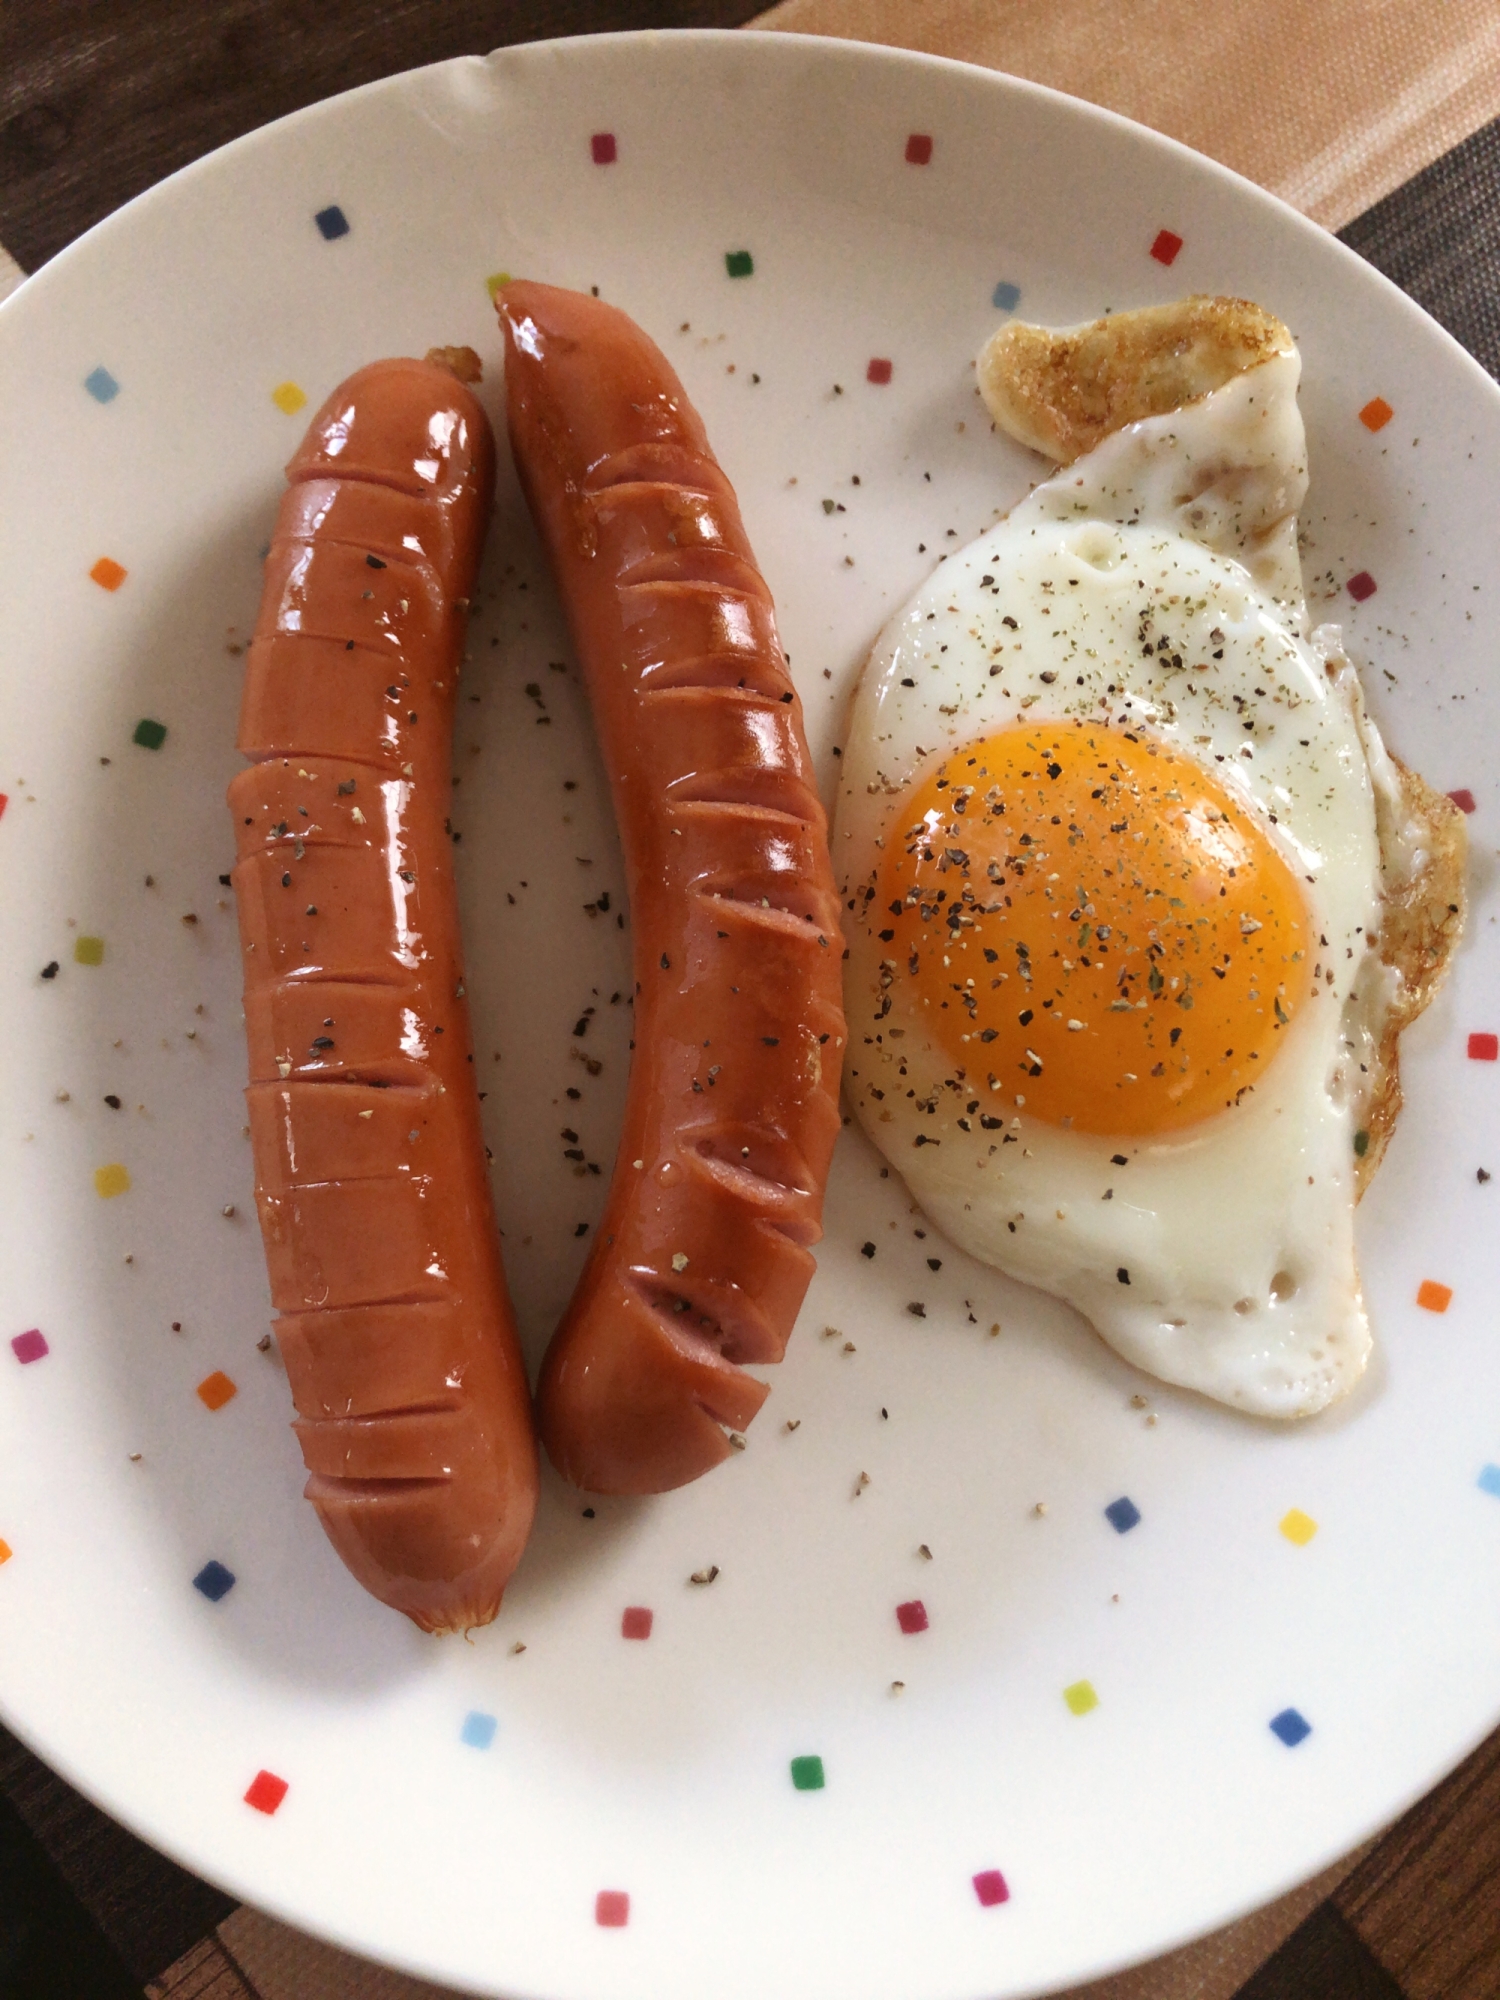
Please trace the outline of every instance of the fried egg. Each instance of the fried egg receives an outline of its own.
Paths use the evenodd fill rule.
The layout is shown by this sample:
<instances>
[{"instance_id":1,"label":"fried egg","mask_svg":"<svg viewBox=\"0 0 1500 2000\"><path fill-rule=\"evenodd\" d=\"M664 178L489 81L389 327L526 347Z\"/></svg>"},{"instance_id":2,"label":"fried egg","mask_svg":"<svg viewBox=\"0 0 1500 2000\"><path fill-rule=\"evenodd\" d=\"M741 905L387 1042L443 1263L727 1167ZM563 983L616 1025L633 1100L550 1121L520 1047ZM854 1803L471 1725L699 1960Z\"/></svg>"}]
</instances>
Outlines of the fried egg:
<instances>
[{"instance_id":1,"label":"fried egg","mask_svg":"<svg viewBox=\"0 0 1500 2000\"><path fill-rule=\"evenodd\" d=\"M1354 1203L1395 1118L1395 1034L1430 996L1461 925L1462 818L1385 752L1335 627L1308 628L1295 523L1307 481L1296 346L1277 320L1244 302L1191 300L1059 335L1011 324L980 357L981 388L998 424L1065 464L987 534L946 560L882 635L859 681L847 737L833 843L846 905L850 1107L930 1218L972 1255L1073 1304L1120 1354L1151 1374L1262 1416L1309 1415L1352 1386L1372 1346L1355 1260Z\"/></svg>"}]
</instances>

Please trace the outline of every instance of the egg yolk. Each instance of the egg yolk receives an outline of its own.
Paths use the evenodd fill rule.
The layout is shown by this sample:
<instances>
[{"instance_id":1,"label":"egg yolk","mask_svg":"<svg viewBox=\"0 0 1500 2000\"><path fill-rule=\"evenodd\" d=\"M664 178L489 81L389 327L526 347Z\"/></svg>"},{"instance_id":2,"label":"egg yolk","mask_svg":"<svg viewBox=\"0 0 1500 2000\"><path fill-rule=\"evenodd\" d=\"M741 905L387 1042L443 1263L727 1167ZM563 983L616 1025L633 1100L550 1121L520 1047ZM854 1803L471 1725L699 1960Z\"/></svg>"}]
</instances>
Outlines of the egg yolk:
<instances>
[{"instance_id":1,"label":"egg yolk","mask_svg":"<svg viewBox=\"0 0 1500 2000\"><path fill-rule=\"evenodd\" d=\"M1053 724L1002 731L952 753L904 800L888 832L865 915L882 944L877 1012L895 1027L918 1028L951 1062L954 1076L998 1109L1023 1103L1028 1116L1093 1134L1146 1135L1180 1128L1230 1107L1263 1076L1309 986L1308 916L1298 881L1256 815L1202 765L1162 743L1096 725Z\"/></svg>"}]
</instances>

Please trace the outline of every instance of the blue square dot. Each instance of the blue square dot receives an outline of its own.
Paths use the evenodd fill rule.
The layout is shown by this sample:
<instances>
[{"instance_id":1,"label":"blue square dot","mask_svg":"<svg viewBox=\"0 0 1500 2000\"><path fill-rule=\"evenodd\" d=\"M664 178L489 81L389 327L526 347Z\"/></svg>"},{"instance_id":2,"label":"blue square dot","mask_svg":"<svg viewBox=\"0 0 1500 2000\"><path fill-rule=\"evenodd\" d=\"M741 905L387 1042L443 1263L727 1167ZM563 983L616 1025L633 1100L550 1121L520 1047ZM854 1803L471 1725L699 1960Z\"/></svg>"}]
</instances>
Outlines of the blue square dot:
<instances>
[{"instance_id":1,"label":"blue square dot","mask_svg":"<svg viewBox=\"0 0 1500 2000\"><path fill-rule=\"evenodd\" d=\"M1311 1726L1295 1708L1287 1708L1271 1719L1269 1726L1273 1733L1288 1747L1294 1747L1311 1734Z\"/></svg>"},{"instance_id":2,"label":"blue square dot","mask_svg":"<svg viewBox=\"0 0 1500 2000\"><path fill-rule=\"evenodd\" d=\"M237 1578L228 1568L216 1560L209 1560L193 1579L193 1585L198 1591L212 1602L219 1602L234 1586Z\"/></svg>"},{"instance_id":3,"label":"blue square dot","mask_svg":"<svg viewBox=\"0 0 1500 2000\"><path fill-rule=\"evenodd\" d=\"M1005 312L1013 312L1020 302L1021 289L1010 281L1001 281L995 286L992 296L992 305Z\"/></svg>"},{"instance_id":4,"label":"blue square dot","mask_svg":"<svg viewBox=\"0 0 1500 2000\"><path fill-rule=\"evenodd\" d=\"M1123 1534L1134 1528L1140 1521L1142 1517L1138 1508L1128 1497L1123 1496L1105 1508L1104 1514L1118 1533Z\"/></svg>"},{"instance_id":5,"label":"blue square dot","mask_svg":"<svg viewBox=\"0 0 1500 2000\"><path fill-rule=\"evenodd\" d=\"M497 1719L492 1715L479 1711L470 1711L465 1718L460 1731L461 1740L474 1749L485 1750L491 1746L497 1729Z\"/></svg>"},{"instance_id":6,"label":"blue square dot","mask_svg":"<svg viewBox=\"0 0 1500 2000\"><path fill-rule=\"evenodd\" d=\"M318 228L325 240L335 240L349 233L350 225L341 207L335 204L317 212L314 219Z\"/></svg>"},{"instance_id":7,"label":"blue square dot","mask_svg":"<svg viewBox=\"0 0 1500 2000\"><path fill-rule=\"evenodd\" d=\"M112 401L119 391L120 386L114 377L102 365L97 367L85 378L83 386L94 399L103 405Z\"/></svg>"},{"instance_id":8,"label":"blue square dot","mask_svg":"<svg viewBox=\"0 0 1500 2000\"><path fill-rule=\"evenodd\" d=\"M1500 1498L1500 1465L1491 1463L1485 1465L1479 1475L1477 1482L1481 1490Z\"/></svg>"}]
</instances>

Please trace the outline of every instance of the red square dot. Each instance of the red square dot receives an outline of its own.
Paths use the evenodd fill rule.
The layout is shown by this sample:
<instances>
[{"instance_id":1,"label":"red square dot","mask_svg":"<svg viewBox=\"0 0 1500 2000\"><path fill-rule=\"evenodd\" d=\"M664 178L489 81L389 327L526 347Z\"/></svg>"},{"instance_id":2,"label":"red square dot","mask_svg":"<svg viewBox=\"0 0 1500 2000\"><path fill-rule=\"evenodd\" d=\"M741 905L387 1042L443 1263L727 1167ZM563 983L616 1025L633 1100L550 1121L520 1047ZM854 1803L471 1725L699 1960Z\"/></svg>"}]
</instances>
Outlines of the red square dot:
<instances>
[{"instance_id":1,"label":"red square dot","mask_svg":"<svg viewBox=\"0 0 1500 2000\"><path fill-rule=\"evenodd\" d=\"M1361 571L1350 577L1346 586L1351 597L1357 602L1362 602L1375 594L1377 587L1375 580L1368 571Z\"/></svg>"},{"instance_id":2,"label":"red square dot","mask_svg":"<svg viewBox=\"0 0 1500 2000\"><path fill-rule=\"evenodd\" d=\"M595 1923L602 1927L623 1927L628 1924L630 1904L629 1892L614 1890L601 1890L595 1897Z\"/></svg>"},{"instance_id":3,"label":"red square dot","mask_svg":"<svg viewBox=\"0 0 1500 2000\"><path fill-rule=\"evenodd\" d=\"M892 378L893 364L888 358L871 358L867 364L866 379L872 384L883 385L889 384Z\"/></svg>"},{"instance_id":4,"label":"red square dot","mask_svg":"<svg viewBox=\"0 0 1500 2000\"><path fill-rule=\"evenodd\" d=\"M928 1629L929 1620L923 1602L918 1599L898 1604L896 1614L900 1630L906 1634L920 1633Z\"/></svg>"},{"instance_id":5,"label":"red square dot","mask_svg":"<svg viewBox=\"0 0 1500 2000\"><path fill-rule=\"evenodd\" d=\"M276 1812L289 1790L288 1782L266 1770L260 1770L244 1795L244 1801L258 1811L269 1816Z\"/></svg>"},{"instance_id":6,"label":"red square dot","mask_svg":"<svg viewBox=\"0 0 1500 2000\"><path fill-rule=\"evenodd\" d=\"M1150 253L1153 258L1165 266L1170 266L1175 260L1183 246L1183 238L1168 229L1161 229L1153 241Z\"/></svg>"},{"instance_id":7,"label":"red square dot","mask_svg":"<svg viewBox=\"0 0 1500 2000\"><path fill-rule=\"evenodd\" d=\"M1007 1902L1010 1897L1010 1891L1002 1873L995 1868L975 1874L972 1879L974 1891L981 1906L992 1907Z\"/></svg>"},{"instance_id":8,"label":"red square dot","mask_svg":"<svg viewBox=\"0 0 1500 2000\"><path fill-rule=\"evenodd\" d=\"M615 162L617 158L617 144L615 135L611 132L602 132L591 135L591 154L595 164L603 165Z\"/></svg>"},{"instance_id":9,"label":"red square dot","mask_svg":"<svg viewBox=\"0 0 1500 2000\"><path fill-rule=\"evenodd\" d=\"M627 1607L623 1612L621 1624L622 1637L629 1640L647 1640L651 1636L654 1613L649 1607Z\"/></svg>"},{"instance_id":10,"label":"red square dot","mask_svg":"<svg viewBox=\"0 0 1500 2000\"><path fill-rule=\"evenodd\" d=\"M1467 788L1460 788L1447 793L1448 798L1463 812L1467 815L1475 812L1477 808L1473 792Z\"/></svg>"},{"instance_id":11,"label":"red square dot","mask_svg":"<svg viewBox=\"0 0 1500 2000\"><path fill-rule=\"evenodd\" d=\"M930 162L933 150L933 140L930 135L913 133L907 139L905 153L905 162L916 165L925 165Z\"/></svg>"},{"instance_id":12,"label":"red square dot","mask_svg":"<svg viewBox=\"0 0 1500 2000\"><path fill-rule=\"evenodd\" d=\"M1475 1032L1468 1035L1467 1052L1470 1060L1493 1062L1500 1058L1500 1036L1495 1033Z\"/></svg>"}]
</instances>

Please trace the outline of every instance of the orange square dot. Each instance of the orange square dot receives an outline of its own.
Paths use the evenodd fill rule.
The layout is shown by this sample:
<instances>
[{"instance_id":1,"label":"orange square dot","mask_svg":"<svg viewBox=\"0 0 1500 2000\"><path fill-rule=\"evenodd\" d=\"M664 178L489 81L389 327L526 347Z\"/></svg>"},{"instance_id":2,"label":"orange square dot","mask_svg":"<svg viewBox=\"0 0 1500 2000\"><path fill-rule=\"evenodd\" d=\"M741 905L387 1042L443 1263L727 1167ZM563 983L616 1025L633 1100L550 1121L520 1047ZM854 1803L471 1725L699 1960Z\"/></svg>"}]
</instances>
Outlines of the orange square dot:
<instances>
[{"instance_id":1,"label":"orange square dot","mask_svg":"<svg viewBox=\"0 0 1500 2000\"><path fill-rule=\"evenodd\" d=\"M100 558L88 572L92 580L106 591L115 592L126 579L128 572L124 567L112 558L106 556Z\"/></svg>"},{"instance_id":2,"label":"orange square dot","mask_svg":"<svg viewBox=\"0 0 1500 2000\"><path fill-rule=\"evenodd\" d=\"M1419 1287L1416 1296L1416 1303L1424 1309L1436 1313L1442 1313L1447 1310L1453 1295L1452 1288L1432 1280L1424 1280Z\"/></svg>"},{"instance_id":3,"label":"orange square dot","mask_svg":"<svg viewBox=\"0 0 1500 2000\"><path fill-rule=\"evenodd\" d=\"M1370 432L1377 432L1389 422L1395 413L1392 408L1381 396L1375 396L1359 412L1359 420Z\"/></svg>"},{"instance_id":4,"label":"orange square dot","mask_svg":"<svg viewBox=\"0 0 1500 2000\"><path fill-rule=\"evenodd\" d=\"M237 1384L222 1371L215 1371L198 1384L196 1393L210 1411L217 1411L237 1394Z\"/></svg>"},{"instance_id":5,"label":"orange square dot","mask_svg":"<svg viewBox=\"0 0 1500 2000\"><path fill-rule=\"evenodd\" d=\"M2 1539L0 1539L0 1565L2 1565L12 1557L13 1552L10 1546Z\"/></svg>"}]
</instances>

